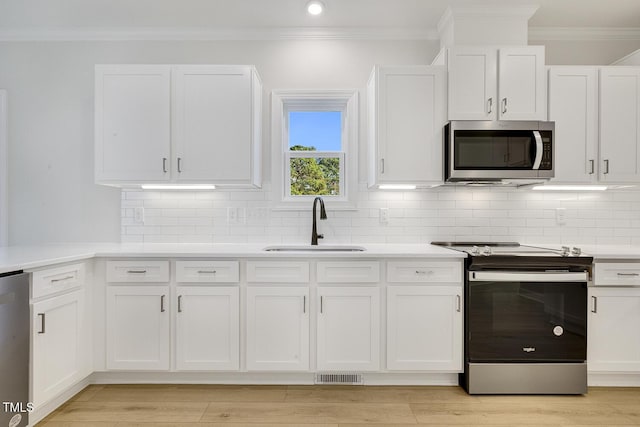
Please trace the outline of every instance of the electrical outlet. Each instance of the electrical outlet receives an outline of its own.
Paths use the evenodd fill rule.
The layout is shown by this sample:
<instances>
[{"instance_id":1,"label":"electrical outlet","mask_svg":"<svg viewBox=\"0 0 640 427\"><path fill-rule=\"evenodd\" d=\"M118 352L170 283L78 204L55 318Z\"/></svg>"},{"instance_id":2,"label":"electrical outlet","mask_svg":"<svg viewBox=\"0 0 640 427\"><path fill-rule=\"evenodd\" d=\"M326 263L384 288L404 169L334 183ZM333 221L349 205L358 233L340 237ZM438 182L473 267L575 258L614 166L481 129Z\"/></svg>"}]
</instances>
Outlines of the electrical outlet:
<instances>
[{"instance_id":1,"label":"electrical outlet","mask_svg":"<svg viewBox=\"0 0 640 427\"><path fill-rule=\"evenodd\" d=\"M389 222L389 209L387 208L380 208L379 213L379 222L382 224L388 224Z\"/></svg>"},{"instance_id":2,"label":"electrical outlet","mask_svg":"<svg viewBox=\"0 0 640 427\"><path fill-rule=\"evenodd\" d=\"M566 225L566 209L564 208L556 208L556 224L559 225Z\"/></svg>"},{"instance_id":3,"label":"electrical outlet","mask_svg":"<svg viewBox=\"0 0 640 427\"><path fill-rule=\"evenodd\" d=\"M227 223L229 224L238 223L238 208L234 207L228 207L227 210Z\"/></svg>"},{"instance_id":4,"label":"electrical outlet","mask_svg":"<svg viewBox=\"0 0 640 427\"><path fill-rule=\"evenodd\" d=\"M134 210L134 223L137 224L144 224L145 219L144 212L144 207L135 207Z\"/></svg>"}]
</instances>

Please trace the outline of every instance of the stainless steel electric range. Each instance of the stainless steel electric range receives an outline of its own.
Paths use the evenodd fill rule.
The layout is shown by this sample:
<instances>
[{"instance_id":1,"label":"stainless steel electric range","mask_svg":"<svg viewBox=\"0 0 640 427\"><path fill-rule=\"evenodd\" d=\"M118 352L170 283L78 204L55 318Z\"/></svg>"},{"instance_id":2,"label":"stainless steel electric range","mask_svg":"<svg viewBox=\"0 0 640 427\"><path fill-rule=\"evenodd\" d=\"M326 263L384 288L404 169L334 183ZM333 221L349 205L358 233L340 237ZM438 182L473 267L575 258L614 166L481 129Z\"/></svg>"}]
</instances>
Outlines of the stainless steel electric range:
<instances>
[{"instance_id":1,"label":"stainless steel electric range","mask_svg":"<svg viewBox=\"0 0 640 427\"><path fill-rule=\"evenodd\" d=\"M584 394L587 390L587 285L593 258L583 254L579 248L554 249L508 242L494 243L466 242L433 242L433 244L468 253L465 263L465 338L464 371L459 381L469 394Z\"/></svg>"}]
</instances>

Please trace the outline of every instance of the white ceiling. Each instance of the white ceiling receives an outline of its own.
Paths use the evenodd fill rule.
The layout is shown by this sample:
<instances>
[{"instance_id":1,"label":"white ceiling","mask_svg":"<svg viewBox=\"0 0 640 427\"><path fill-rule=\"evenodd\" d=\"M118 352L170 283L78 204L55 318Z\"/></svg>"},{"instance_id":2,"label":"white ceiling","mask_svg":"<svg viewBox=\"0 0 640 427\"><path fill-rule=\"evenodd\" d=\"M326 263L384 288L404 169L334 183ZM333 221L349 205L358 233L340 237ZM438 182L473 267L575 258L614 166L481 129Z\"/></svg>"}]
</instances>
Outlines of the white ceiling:
<instances>
[{"instance_id":1,"label":"white ceiling","mask_svg":"<svg viewBox=\"0 0 640 427\"><path fill-rule=\"evenodd\" d=\"M169 28L190 29L263 29L321 28L327 30L334 28L360 29L365 28L398 29L434 32L438 21L447 6L470 4L497 4L491 0L323 0L326 5L326 12L322 16L314 17L307 15L305 9L306 0L0 0L0 31L36 31L46 29L68 30L75 29L131 29L140 28L165 30ZM624 29L640 29L640 0L508 0L507 4L539 4L539 9L530 21L530 27L566 27Z\"/></svg>"}]
</instances>

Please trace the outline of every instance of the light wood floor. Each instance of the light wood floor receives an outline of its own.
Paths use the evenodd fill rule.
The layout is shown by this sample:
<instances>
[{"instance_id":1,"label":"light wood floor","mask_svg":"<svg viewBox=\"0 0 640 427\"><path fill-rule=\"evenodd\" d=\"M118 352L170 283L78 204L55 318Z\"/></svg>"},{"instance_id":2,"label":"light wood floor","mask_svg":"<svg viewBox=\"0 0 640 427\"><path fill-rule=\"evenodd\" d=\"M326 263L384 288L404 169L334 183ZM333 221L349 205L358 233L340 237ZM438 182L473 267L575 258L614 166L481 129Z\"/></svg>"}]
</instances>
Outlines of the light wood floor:
<instances>
[{"instance_id":1,"label":"light wood floor","mask_svg":"<svg viewBox=\"0 0 640 427\"><path fill-rule=\"evenodd\" d=\"M41 422L37 426L64 427L163 426L167 427L240 426L277 426L281 425L343 427L368 425L450 425L515 426L526 425L549 426L640 426L640 388L591 388L586 396L469 396L459 387L369 387L319 386L217 386L195 385L94 385L85 389Z\"/></svg>"}]
</instances>

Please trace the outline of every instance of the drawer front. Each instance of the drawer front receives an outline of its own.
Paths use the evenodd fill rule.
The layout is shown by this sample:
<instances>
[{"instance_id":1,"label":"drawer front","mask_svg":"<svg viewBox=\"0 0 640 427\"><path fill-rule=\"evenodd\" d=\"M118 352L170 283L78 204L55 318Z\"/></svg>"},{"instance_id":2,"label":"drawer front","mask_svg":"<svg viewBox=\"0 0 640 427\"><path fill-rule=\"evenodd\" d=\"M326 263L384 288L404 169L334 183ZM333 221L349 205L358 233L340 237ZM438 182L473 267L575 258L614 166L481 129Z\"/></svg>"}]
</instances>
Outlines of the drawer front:
<instances>
[{"instance_id":1,"label":"drawer front","mask_svg":"<svg viewBox=\"0 0 640 427\"><path fill-rule=\"evenodd\" d=\"M235 283L239 282L239 261L176 261L176 281L180 283Z\"/></svg>"},{"instance_id":2,"label":"drawer front","mask_svg":"<svg viewBox=\"0 0 640 427\"><path fill-rule=\"evenodd\" d=\"M317 267L317 281L320 283L375 283L380 281L380 264L376 261L355 261L353 262L339 261L337 262L318 262Z\"/></svg>"},{"instance_id":3,"label":"drawer front","mask_svg":"<svg viewBox=\"0 0 640 427\"><path fill-rule=\"evenodd\" d=\"M640 263L595 263L594 274L594 284L597 286L640 286Z\"/></svg>"},{"instance_id":4,"label":"drawer front","mask_svg":"<svg viewBox=\"0 0 640 427\"><path fill-rule=\"evenodd\" d=\"M394 262L387 262L387 281L401 283L427 283L431 282L444 283L460 283L463 281L462 266L461 262Z\"/></svg>"},{"instance_id":5,"label":"drawer front","mask_svg":"<svg viewBox=\"0 0 640 427\"><path fill-rule=\"evenodd\" d=\"M76 288L83 286L85 275L84 264L74 264L32 272L32 298L37 298Z\"/></svg>"},{"instance_id":6,"label":"drawer front","mask_svg":"<svg viewBox=\"0 0 640 427\"><path fill-rule=\"evenodd\" d=\"M291 262L247 261L247 282L278 283L307 283L309 280L309 262Z\"/></svg>"},{"instance_id":7,"label":"drawer front","mask_svg":"<svg viewBox=\"0 0 640 427\"><path fill-rule=\"evenodd\" d=\"M169 261L157 261L142 260L138 261L107 261L106 266L106 276L107 282L118 283L128 282L143 283L163 283L169 281Z\"/></svg>"}]
</instances>

